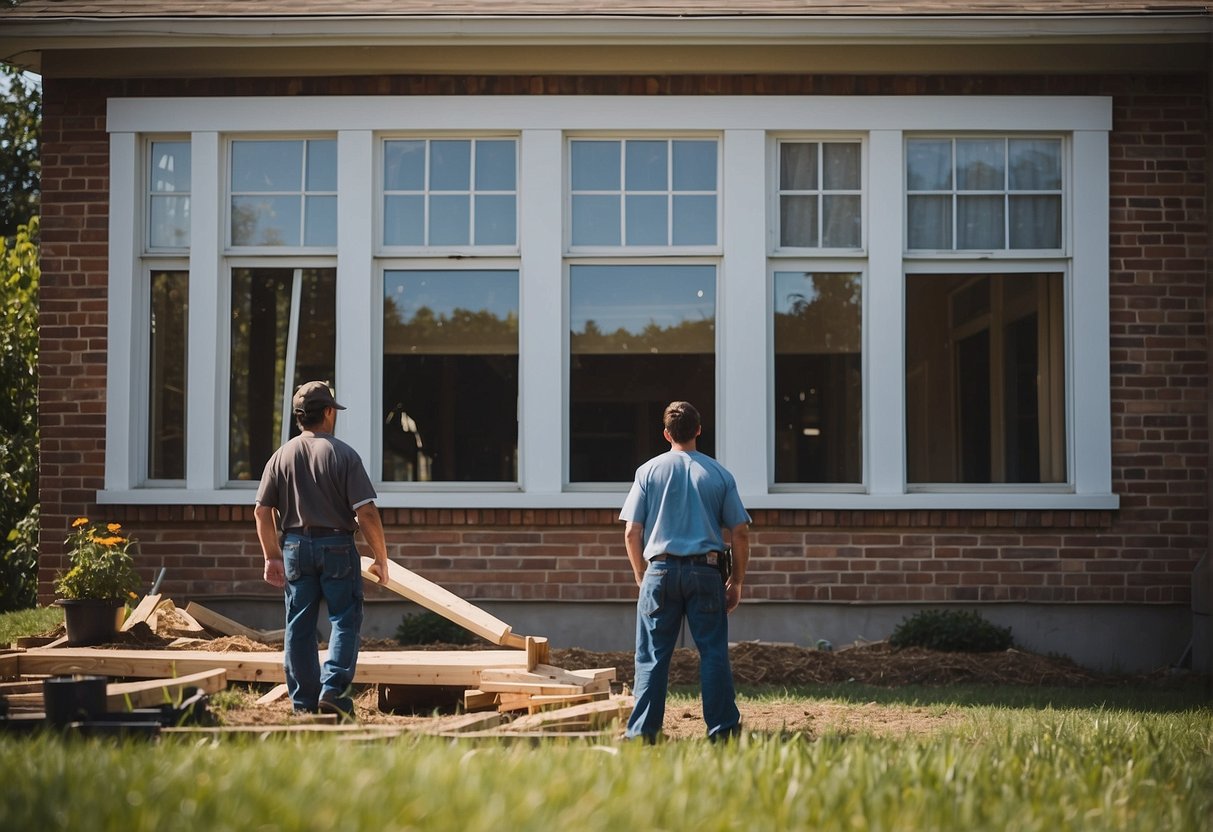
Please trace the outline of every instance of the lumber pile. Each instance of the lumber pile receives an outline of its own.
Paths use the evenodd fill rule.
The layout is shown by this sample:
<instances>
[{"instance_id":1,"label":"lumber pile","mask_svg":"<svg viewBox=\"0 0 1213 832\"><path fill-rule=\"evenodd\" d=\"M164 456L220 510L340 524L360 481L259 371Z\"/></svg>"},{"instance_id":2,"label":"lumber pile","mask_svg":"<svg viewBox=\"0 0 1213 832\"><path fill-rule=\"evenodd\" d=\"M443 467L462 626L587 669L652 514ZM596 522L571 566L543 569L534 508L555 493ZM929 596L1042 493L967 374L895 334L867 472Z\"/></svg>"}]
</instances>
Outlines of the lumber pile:
<instances>
[{"instance_id":1,"label":"lumber pile","mask_svg":"<svg viewBox=\"0 0 1213 832\"><path fill-rule=\"evenodd\" d=\"M516 635L511 627L478 607L393 562L383 588L426 607L501 648L480 650L361 651L354 684L462 690L462 713L412 724L406 729L445 736L537 736L563 732L581 733L605 730L626 715L632 699L610 693L616 669L566 670L550 664L547 638ZM253 707L280 707L285 695L283 653L269 645L281 645L284 632L254 629L193 601L181 608L156 591L146 596L124 620L119 645L104 649L63 646L61 639L42 646L0 653L0 702L11 713L35 713L44 707L41 679L74 675L107 676L106 703L111 710L129 710L181 700L187 693L210 694L233 682L264 683L267 690ZM251 643L248 648L223 652L207 648L229 638ZM363 576L373 584L369 558L362 558ZM122 641L137 640L141 649L121 649ZM239 730L273 730L273 726L239 726ZM165 649L152 649L151 638L159 638ZM288 726L292 731L306 730L297 720Z\"/></svg>"}]
</instances>

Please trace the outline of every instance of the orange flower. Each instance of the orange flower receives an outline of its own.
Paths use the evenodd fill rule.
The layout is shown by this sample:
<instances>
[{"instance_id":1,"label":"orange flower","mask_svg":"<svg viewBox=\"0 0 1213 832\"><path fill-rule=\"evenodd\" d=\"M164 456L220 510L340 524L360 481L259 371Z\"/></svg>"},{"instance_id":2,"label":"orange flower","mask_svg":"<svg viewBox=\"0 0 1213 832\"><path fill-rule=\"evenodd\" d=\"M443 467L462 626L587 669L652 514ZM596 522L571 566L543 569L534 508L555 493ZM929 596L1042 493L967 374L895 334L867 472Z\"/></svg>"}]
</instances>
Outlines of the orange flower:
<instances>
[{"instance_id":1,"label":"orange flower","mask_svg":"<svg viewBox=\"0 0 1213 832\"><path fill-rule=\"evenodd\" d=\"M89 522L88 518L84 517L78 517L72 524L72 528L78 528L81 526L85 525Z\"/></svg>"},{"instance_id":2,"label":"orange flower","mask_svg":"<svg viewBox=\"0 0 1213 832\"><path fill-rule=\"evenodd\" d=\"M118 523L110 523L106 527L108 531L116 533L121 530L122 526Z\"/></svg>"}]
</instances>

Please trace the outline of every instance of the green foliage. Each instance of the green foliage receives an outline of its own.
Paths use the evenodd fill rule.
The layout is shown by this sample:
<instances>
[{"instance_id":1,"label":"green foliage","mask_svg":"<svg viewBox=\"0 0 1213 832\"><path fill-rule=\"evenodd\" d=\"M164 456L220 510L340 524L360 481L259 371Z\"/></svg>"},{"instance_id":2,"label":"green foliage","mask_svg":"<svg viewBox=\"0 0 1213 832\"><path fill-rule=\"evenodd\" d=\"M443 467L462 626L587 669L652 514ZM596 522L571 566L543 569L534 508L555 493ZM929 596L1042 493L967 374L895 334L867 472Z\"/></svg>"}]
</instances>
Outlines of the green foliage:
<instances>
[{"instance_id":1,"label":"green foliage","mask_svg":"<svg viewBox=\"0 0 1213 832\"><path fill-rule=\"evenodd\" d=\"M27 223L39 213L40 173L39 153L42 100L41 92L37 85L28 81L20 69L0 63L0 74L7 83L7 90L0 98L0 236L11 237L16 233L19 226Z\"/></svg>"},{"instance_id":2,"label":"green foliage","mask_svg":"<svg viewBox=\"0 0 1213 832\"><path fill-rule=\"evenodd\" d=\"M479 639L473 634L456 624L430 611L404 615L396 633L396 640L403 645L446 644L466 645L476 643Z\"/></svg>"},{"instance_id":3,"label":"green foliage","mask_svg":"<svg viewBox=\"0 0 1213 832\"><path fill-rule=\"evenodd\" d=\"M56 580L56 590L61 598L76 600L88 599L119 601L137 598L136 591L142 582L135 570L130 550L136 543L132 538L122 536L120 524L113 523L102 526L92 523L86 518L78 518L65 542L71 566L68 571Z\"/></svg>"},{"instance_id":4,"label":"green foliage","mask_svg":"<svg viewBox=\"0 0 1213 832\"><path fill-rule=\"evenodd\" d=\"M1013 643L1010 628L1001 628L987 621L974 611L950 610L923 610L902 621L894 631L888 642L893 646L899 648L914 646L943 651L992 652L1008 649Z\"/></svg>"},{"instance_id":5,"label":"green foliage","mask_svg":"<svg viewBox=\"0 0 1213 832\"><path fill-rule=\"evenodd\" d=\"M38 218L34 216L27 225L20 228L14 240L0 238L0 389L7 405L0 410L0 584L5 588L0 594L0 612L34 605L36 589L38 469L38 409L37 402L38 316L37 299L39 276L37 236L39 227Z\"/></svg>"},{"instance_id":6,"label":"green foliage","mask_svg":"<svg viewBox=\"0 0 1213 832\"><path fill-rule=\"evenodd\" d=\"M164 735L159 743L135 746L110 741L0 735L0 769L6 776L0 795L0 820L7 829L84 829L147 832L164 829L417 829L466 832L570 829L591 832L625 829L764 830L1014 830L1053 832L1160 829L1178 832L1206 831L1213 804L1213 711L1206 707L1168 716L1096 710L966 709L955 727L926 736L886 731L807 736L752 736L729 748L688 740L652 747L573 739L526 743L447 739L407 734L379 743L353 742L332 736L210 737ZM64 783L105 784L105 788L67 788Z\"/></svg>"}]
</instances>

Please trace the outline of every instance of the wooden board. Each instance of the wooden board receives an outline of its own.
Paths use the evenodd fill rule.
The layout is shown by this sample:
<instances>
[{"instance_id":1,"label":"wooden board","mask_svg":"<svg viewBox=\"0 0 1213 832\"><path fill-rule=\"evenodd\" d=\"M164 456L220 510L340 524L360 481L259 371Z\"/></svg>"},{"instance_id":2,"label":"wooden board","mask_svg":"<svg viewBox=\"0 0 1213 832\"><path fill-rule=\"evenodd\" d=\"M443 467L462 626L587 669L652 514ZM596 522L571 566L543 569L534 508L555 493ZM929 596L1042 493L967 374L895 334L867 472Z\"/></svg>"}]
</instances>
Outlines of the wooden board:
<instances>
[{"instance_id":1,"label":"wooden board","mask_svg":"<svg viewBox=\"0 0 1213 832\"><path fill-rule=\"evenodd\" d=\"M627 696L572 706L521 717L502 728L508 732L546 730L562 727L567 727L577 730L602 727L626 718L634 703L633 697Z\"/></svg>"},{"instance_id":2,"label":"wooden board","mask_svg":"<svg viewBox=\"0 0 1213 832\"><path fill-rule=\"evenodd\" d=\"M282 639L283 631L263 631L248 627L194 602L187 604L186 612L197 622L224 635L241 636L263 643Z\"/></svg>"},{"instance_id":3,"label":"wooden board","mask_svg":"<svg viewBox=\"0 0 1213 832\"><path fill-rule=\"evenodd\" d=\"M136 624L145 623L154 631L154 625L149 621L161 601L162 596L158 594L144 596L140 602L127 616L120 629L121 632L129 632Z\"/></svg>"},{"instance_id":4,"label":"wooden board","mask_svg":"<svg viewBox=\"0 0 1213 832\"><path fill-rule=\"evenodd\" d=\"M465 711L477 711L495 708L498 703L498 694L493 692L487 692L476 689L465 690L463 696L463 707Z\"/></svg>"},{"instance_id":5,"label":"wooden board","mask_svg":"<svg viewBox=\"0 0 1213 832\"><path fill-rule=\"evenodd\" d=\"M497 645L505 645L511 633L511 627L478 607L393 561L389 561L389 573L385 588L412 601ZM368 568L374 563L372 558L365 556L361 557L362 576L370 583L377 584L377 580Z\"/></svg>"},{"instance_id":6,"label":"wooden board","mask_svg":"<svg viewBox=\"0 0 1213 832\"><path fill-rule=\"evenodd\" d=\"M13 654L12 679L24 674L43 673L52 674L89 673L118 677L145 678L167 678L217 668L225 668L228 681L241 681L279 683L285 681L282 652L231 653L179 650L104 650L92 648L63 648ZM480 651L364 651L359 654L354 682L429 685L456 685L468 688L477 688L480 672L486 667L525 667L526 656L523 651L507 650ZM322 663L327 657L326 652L319 652Z\"/></svg>"},{"instance_id":7,"label":"wooden board","mask_svg":"<svg viewBox=\"0 0 1213 832\"><path fill-rule=\"evenodd\" d=\"M122 683L111 683L107 685L107 711L113 712L145 707L154 707L162 704L178 702L186 688L197 688L208 694L214 693L226 688L226 674L222 667L171 679L161 679Z\"/></svg>"},{"instance_id":8,"label":"wooden board","mask_svg":"<svg viewBox=\"0 0 1213 832\"><path fill-rule=\"evenodd\" d=\"M288 691L287 685L284 683L276 685L269 691L257 699L254 704L257 705L263 705L270 704L278 700L287 695Z\"/></svg>"},{"instance_id":9,"label":"wooden board","mask_svg":"<svg viewBox=\"0 0 1213 832\"><path fill-rule=\"evenodd\" d=\"M498 727L502 721L501 715L495 712L479 712L435 719L413 729L422 733L429 734L463 733L465 732L486 730Z\"/></svg>"},{"instance_id":10,"label":"wooden board","mask_svg":"<svg viewBox=\"0 0 1213 832\"><path fill-rule=\"evenodd\" d=\"M15 651L0 655L0 680L17 680L20 676L19 664L20 658L24 653Z\"/></svg>"}]
</instances>

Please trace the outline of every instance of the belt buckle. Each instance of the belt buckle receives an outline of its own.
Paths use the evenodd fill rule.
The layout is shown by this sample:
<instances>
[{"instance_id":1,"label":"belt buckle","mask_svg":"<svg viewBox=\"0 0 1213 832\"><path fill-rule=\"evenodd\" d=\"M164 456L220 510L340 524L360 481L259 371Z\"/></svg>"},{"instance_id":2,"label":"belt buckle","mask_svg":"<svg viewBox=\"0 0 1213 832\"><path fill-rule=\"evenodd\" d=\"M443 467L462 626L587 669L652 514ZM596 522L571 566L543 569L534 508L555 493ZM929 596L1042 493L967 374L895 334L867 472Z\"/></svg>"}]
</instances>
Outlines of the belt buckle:
<instances>
[{"instance_id":1,"label":"belt buckle","mask_svg":"<svg viewBox=\"0 0 1213 832\"><path fill-rule=\"evenodd\" d=\"M718 553L713 551L706 554L705 558L705 562L707 565L716 566L718 563Z\"/></svg>"}]
</instances>

